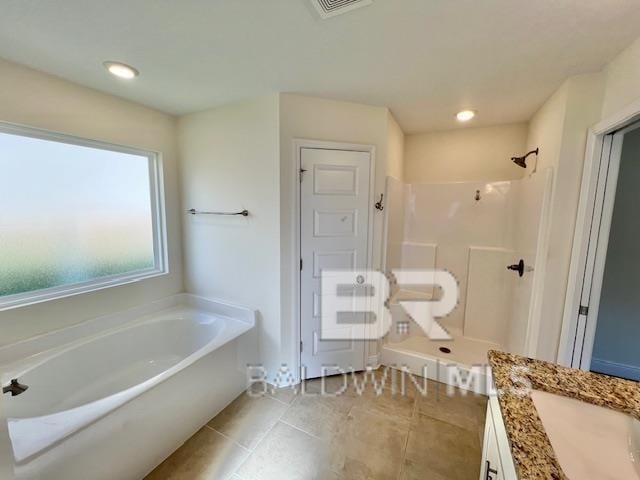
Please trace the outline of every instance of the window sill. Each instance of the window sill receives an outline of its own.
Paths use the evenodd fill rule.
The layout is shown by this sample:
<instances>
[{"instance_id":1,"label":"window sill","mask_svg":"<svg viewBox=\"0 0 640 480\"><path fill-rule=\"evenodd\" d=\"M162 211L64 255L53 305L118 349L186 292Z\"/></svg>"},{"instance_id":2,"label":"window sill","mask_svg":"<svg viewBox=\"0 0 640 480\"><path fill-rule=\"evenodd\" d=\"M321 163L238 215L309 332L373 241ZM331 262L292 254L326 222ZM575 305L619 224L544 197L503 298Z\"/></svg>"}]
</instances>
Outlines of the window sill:
<instances>
[{"instance_id":1,"label":"window sill","mask_svg":"<svg viewBox=\"0 0 640 480\"><path fill-rule=\"evenodd\" d=\"M112 277L107 277L89 282L79 284L56 287L39 291L35 293L28 292L22 294L10 295L0 299L0 312L65 298L125 285L142 281L170 274L168 269L153 269L125 275L120 275Z\"/></svg>"}]
</instances>

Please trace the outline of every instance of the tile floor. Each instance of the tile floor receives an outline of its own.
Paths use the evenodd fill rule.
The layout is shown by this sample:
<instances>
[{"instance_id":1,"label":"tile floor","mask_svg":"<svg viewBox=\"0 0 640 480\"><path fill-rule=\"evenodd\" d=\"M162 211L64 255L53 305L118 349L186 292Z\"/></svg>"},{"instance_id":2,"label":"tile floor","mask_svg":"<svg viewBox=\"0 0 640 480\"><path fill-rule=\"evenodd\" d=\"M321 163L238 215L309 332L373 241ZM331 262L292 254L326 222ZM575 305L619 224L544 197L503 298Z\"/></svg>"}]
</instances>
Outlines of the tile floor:
<instances>
[{"instance_id":1,"label":"tile floor","mask_svg":"<svg viewBox=\"0 0 640 480\"><path fill-rule=\"evenodd\" d=\"M408 380L405 394L391 387L401 385L399 373L381 369L366 376L358 374L348 379L348 388L339 395L319 395L323 384L318 380L307 383L305 394L286 388L260 396L244 393L213 419L151 473L146 480L437 480L477 480L480 470L482 437L486 407L486 398L457 390L449 397L446 385L426 380L426 397ZM324 383L326 392L333 393L344 390L344 378L331 376Z\"/></svg>"}]
</instances>

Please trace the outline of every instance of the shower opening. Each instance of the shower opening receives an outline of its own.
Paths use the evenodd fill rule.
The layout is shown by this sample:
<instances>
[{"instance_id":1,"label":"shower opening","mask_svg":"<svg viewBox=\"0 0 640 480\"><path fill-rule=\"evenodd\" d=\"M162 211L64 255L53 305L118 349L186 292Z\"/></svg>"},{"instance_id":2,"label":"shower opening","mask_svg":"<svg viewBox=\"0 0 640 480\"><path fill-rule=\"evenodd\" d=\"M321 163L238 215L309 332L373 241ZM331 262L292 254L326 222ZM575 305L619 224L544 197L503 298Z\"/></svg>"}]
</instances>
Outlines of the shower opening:
<instances>
[{"instance_id":1,"label":"shower opening","mask_svg":"<svg viewBox=\"0 0 640 480\"><path fill-rule=\"evenodd\" d=\"M429 285L394 285L390 301L392 325L382 344L381 360L384 365L408 369L414 374L449 383L442 367L454 364L462 371L471 372L475 366L486 365L488 350L498 349L527 355L536 333L536 302L532 300L543 274L543 244L552 172L546 168L520 180L416 184L405 184L391 177L387 178L385 218L386 245L384 262L387 273L393 276L393 271L443 269L453 274L459 285L458 305L451 313L437 320L453 339L444 342L432 340L401 306L403 301L430 301L440 298L439 288ZM471 388L484 394L486 388L486 378L482 378ZM519 263L523 259L523 276L509 267Z\"/></svg>"}]
</instances>

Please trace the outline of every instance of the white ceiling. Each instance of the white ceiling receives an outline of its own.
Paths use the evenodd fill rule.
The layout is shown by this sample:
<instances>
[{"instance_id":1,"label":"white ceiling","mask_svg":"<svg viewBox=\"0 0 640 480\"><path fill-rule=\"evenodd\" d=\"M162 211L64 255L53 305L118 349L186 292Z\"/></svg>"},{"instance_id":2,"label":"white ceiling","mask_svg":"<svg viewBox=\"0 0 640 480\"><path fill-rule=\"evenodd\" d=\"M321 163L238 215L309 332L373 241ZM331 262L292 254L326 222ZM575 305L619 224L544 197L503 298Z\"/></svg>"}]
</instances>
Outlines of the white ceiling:
<instances>
[{"instance_id":1,"label":"white ceiling","mask_svg":"<svg viewBox=\"0 0 640 480\"><path fill-rule=\"evenodd\" d=\"M455 127L454 113L466 106L480 111L473 125L488 125L528 120L545 99L570 75L599 70L640 33L640 1L630 0L375 0L373 5L327 20L321 20L306 0L0 0L0 56L82 84L172 113L181 114L276 91L300 93L390 107L407 133ZM102 67L103 60L121 60L141 70L141 77L129 83L110 77Z\"/></svg>"}]
</instances>

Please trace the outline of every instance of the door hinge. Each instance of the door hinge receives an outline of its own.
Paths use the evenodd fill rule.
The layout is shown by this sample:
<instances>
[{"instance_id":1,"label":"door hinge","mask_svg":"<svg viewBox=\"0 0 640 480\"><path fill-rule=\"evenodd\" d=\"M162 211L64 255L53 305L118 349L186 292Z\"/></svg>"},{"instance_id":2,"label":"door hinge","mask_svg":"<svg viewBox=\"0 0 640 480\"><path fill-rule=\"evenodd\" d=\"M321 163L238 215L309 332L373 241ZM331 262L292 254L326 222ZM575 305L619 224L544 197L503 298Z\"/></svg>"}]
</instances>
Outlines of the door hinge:
<instances>
[{"instance_id":1,"label":"door hinge","mask_svg":"<svg viewBox=\"0 0 640 480\"><path fill-rule=\"evenodd\" d=\"M301 183L303 180L303 174L308 170L301 168L299 172L299 177Z\"/></svg>"},{"instance_id":2,"label":"door hinge","mask_svg":"<svg viewBox=\"0 0 640 480\"><path fill-rule=\"evenodd\" d=\"M303 342L301 339L300 344L300 353L304 352L303 351Z\"/></svg>"},{"instance_id":3,"label":"door hinge","mask_svg":"<svg viewBox=\"0 0 640 480\"><path fill-rule=\"evenodd\" d=\"M303 269L303 260L301 257L300 262L300 271L304 270Z\"/></svg>"},{"instance_id":4,"label":"door hinge","mask_svg":"<svg viewBox=\"0 0 640 480\"><path fill-rule=\"evenodd\" d=\"M579 308L579 315L587 316L589 311L589 308L590 307L581 305Z\"/></svg>"}]
</instances>

